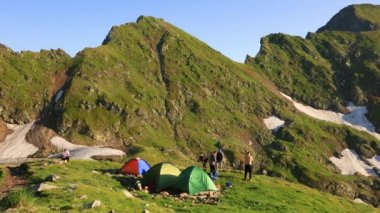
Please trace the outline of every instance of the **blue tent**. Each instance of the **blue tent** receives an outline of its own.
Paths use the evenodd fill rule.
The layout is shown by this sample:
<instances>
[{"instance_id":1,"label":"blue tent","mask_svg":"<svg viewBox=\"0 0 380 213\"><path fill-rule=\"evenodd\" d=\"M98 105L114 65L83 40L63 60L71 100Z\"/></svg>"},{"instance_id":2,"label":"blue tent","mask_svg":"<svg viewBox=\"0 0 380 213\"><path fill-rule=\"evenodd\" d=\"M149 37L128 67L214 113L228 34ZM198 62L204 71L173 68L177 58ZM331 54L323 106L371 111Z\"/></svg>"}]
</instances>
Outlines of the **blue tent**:
<instances>
[{"instance_id":1,"label":"blue tent","mask_svg":"<svg viewBox=\"0 0 380 213\"><path fill-rule=\"evenodd\" d=\"M143 175L150 169L150 165L144 160L139 158L132 158L121 168L121 172L126 174L139 175Z\"/></svg>"}]
</instances>

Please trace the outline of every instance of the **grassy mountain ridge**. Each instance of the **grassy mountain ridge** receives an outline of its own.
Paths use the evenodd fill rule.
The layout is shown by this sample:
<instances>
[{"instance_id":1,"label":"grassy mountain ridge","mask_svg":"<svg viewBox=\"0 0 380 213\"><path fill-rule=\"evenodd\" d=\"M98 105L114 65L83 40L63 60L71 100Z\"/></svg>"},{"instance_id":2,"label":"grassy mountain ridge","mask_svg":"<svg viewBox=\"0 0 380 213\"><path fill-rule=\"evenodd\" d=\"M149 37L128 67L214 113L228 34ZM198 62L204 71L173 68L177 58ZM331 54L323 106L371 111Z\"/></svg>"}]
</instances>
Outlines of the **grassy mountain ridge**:
<instances>
[{"instance_id":1,"label":"grassy mountain ridge","mask_svg":"<svg viewBox=\"0 0 380 213\"><path fill-rule=\"evenodd\" d=\"M369 75L360 75L355 68L336 71L336 67L352 65L355 60L371 74L377 65L367 56L377 57L376 31L366 32L353 35L346 32L325 32L309 35L306 39L277 34L263 38L261 51L256 58L247 58L247 64L240 64L232 61L196 38L161 19L150 17L140 17L137 22L113 27L100 47L87 48L77 54L74 58L59 65L66 69L57 89L52 89L51 98L60 89L64 90L63 97L57 100L51 99L43 114L47 125L75 143L117 147L127 151L129 156L138 155L153 163L165 160L180 165L187 165L194 162L198 154L215 149L217 141L222 141L228 164L238 166L241 162L243 150L252 149L256 155L254 169L258 172L268 171L269 175L304 184L317 189L352 199L359 197L375 206L379 204L379 180L374 177L367 178L359 175L342 176L328 158L347 147L366 157L380 153L380 142L367 134L350 128L315 120L297 112L294 107L279 94L279 90L314 106L342 110L348 97L356 103L371 103L364 98L371 100L370 92L377 93L367 83L377 85L377 81L365 81ZM274 115L286 121L285 127L274 133L264 126L262 119ZM359 78L355 83L341 85L339 79L341 75L351 78ZM351 86L358 86L359 91L346 90Z\"/></svg>"},{"instance_id":2,"label":"grassy mountain ridge","mask_svg":"<svg viewBox=\"0 0 380 213\"><path fill-rule=\"evenodd\" d=\"M42 50L38 53L29 51L15 52L3 45L0 48L0 75L2 76L0 80L0 96L1 100L0 107L1 119L7 122L12 123L16 122L21 123L27 123L40 117L40 113L49 102L52 97L55 93L55 77L66 71L70 65L71 61L71 57L62 50Z\"/></svg>"},{"instance_id":3,"label":"grassy mountain ridge","mask_svg":"<svg viewBox=\"0 0 380 213\"><path fill-rule=\"evenodd\" d=\"M77 65L73 72L74 76L70 87L61 103L63 112L57 121L58 130L72 141L79 143L114 146L128 149L129 154L136 154L154 162L166 160L182 165L195 159L199 153L214 149L218 139L222 141L229 163L238 165L244 149L254 149L257 156L255 171L269 170L269 174L305 184L331 193L352 198L359 196L375 204L379 201L377 192L369 186L364 187L366 178L358 176L341 176L329 161L329 157L347 147L354 149L365 156L379 153L379 142L368 135L348 128L317 121L295 112L294 108L278 94L277 89L258 72L247 65L235 63L202 42L163 20L150 17L140 17L137 22L113 27L102 46L83 50L74 60ZM287 121L287 126L274 135L264 126L262 119L271 115L276 115ZM314 58L305 53L302 59L314 63L324 62L320 67L311 69L311 73L327 68L329 61L319 54ZM318 51L310 44L303 46L302 39L298 39L297 44L307 51ZM353 137L362 142L356 144L349 143ZM322 87L335 87L325 81ZM326 101L333 98L335 93L331 92ZM294 48L290 37L290 44L285 48ZM309 91L320 89L317 85ZM279 44L287 42L281 40ZM305 78L301 76L299 82Z\"/></svg>"},{"instance_id":4,"label":"grassy mountain ridge","mask_svg":"<svg viewBox=\"0 0 380 213\"><path fill-rule=\"evenodd\" d=\"M285 103L269 92L246 72L247 67L233 62L203 43L173 26L158 19L145 17L139 19L137 23L114 27L101 47L83 50L76 58L80 62L70 88L65 98L64 103L65 110L60 129L74 140L80 141L83 137L107 143L118 138L129 144L135 141L140 141L158 148L162 147L170 149L181 145L185 152L188 145L172 143L175 141L183 143L191 141L190 145L194 143L203 144L210 149L210 144L204 141L214 141L219 138L242 138L234 132L249 134L249 128L264 129L262 122L255 116L249 117L244 115L256 112L262 117L269 115L272 109L271 102ZM104 132L113 134L118 133L107 138ZM257 100L252 103L248 100Z\"/></svg>"},{"instance_id":5,"label":"grassy mountain ridge","mask_svg":"<svg viewBox=\"0 0 380 213\"><path fill-rule=\"evenodd\" d=\"M332 109L336 111L344 111L344 107L349 100L358 105L367 105L369 109L368 119L379 129L380 125L379 114L380 107L379 103L380 87L379 85L380 69L380 44L378 40L380 33L379 29L373 31L355 32L333 31L322 31L318 33L309 33L305 39L300 37L294 37L282 34L273 34L263 38L261 49L256 58L248 57L245 63L253 65L260 68L259 70L271 80L284 92L301 101L317 108L328 109ZM379 6L371 6L370 18L374 14L379 14L378 10ZM354 8L367 9L367 5L356 5Z\"/></svg>"},{"instance_id":6,"label":"grassy mountain ridge","mask_svg":"<svg viewBox=\"0 0 380 213\"><path fill-rule=\"evenodd\" d=\"M346 31L353 32L370 31L380 29L380 8L378 5L368 4L361 4L359 5L351 5L344 8L340 11L334 16L332 18L326 25L317 30L317 32L330 31Z\"/></svg>"}]
</instances>

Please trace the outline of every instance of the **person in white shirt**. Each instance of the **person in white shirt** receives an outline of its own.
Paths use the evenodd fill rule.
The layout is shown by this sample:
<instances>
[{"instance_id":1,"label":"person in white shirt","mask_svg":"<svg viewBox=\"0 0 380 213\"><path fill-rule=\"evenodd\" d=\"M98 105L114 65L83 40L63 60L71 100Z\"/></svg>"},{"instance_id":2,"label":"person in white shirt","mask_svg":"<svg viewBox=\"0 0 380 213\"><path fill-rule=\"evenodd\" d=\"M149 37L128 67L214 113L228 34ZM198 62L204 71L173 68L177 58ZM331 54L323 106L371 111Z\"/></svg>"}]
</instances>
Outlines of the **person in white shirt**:
<instances>
[{"instance_id":1,"label":"person in white shirt","mask_svg":"<svg viewBox=\"0 0 380 213\"><path fill-rule=\"evenodd\" d=\"M61 160L66 163L67 162L69 162L70 158L70 151L67 149L66 148L62 154L62 159Z\"/></svg>"}]
</instances>

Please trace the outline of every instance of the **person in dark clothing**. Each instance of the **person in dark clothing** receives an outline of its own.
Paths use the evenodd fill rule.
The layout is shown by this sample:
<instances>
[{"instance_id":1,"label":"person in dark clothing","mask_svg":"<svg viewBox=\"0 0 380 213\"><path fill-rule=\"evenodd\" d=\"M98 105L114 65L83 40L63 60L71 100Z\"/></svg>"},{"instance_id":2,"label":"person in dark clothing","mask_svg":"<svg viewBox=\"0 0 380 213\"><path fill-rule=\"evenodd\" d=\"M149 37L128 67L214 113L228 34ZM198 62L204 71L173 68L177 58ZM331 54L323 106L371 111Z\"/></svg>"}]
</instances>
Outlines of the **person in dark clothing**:
<instances>
[{"instance_id":1,"label":"person in dark clothing","mask_svg":"<svg viewBox=\"0 0 380 213\"><path fill-rule=\"evenodd\" d=\"M244 180L247 180L247 174L249 174L249 178L248 181L250 181L252 176L252 167L253 169L252 164L253 158L248 150L245 154L244 158L245 166Z\"/></svg>"},{"instance_id":2,"label":"person in dark clothing","mask_svg":"<svg viewBox=\"0 0 380 213\"><path fill-rule=\"evenodd\" d=\"M216 172L216 152L210 152L209 156L210 172Z\"/></svg>"},{"instance_id":3,"label":"person in dark clothing","mask_svg":"<svg viewBox=\"0 0 380 213\"><path fill-rule=\"evenodd\" d=\"M206 170L207 169L207 165L208 159L207 155L201 154L198 159L198 162L202 162L203 166L203 169Z\"/></svg>"},{"instance_id":4,"label":"person in dark clothing","mask_svg":"<svg viewBox=\"0 0 380 213\"><path fill-rule=\"evenodd\" d=\"M222 170L222 166L224 157L223 153L221 149L220 148L216 154L216 165L217 169L218 169Z\"/></svg>"}]
</instances>

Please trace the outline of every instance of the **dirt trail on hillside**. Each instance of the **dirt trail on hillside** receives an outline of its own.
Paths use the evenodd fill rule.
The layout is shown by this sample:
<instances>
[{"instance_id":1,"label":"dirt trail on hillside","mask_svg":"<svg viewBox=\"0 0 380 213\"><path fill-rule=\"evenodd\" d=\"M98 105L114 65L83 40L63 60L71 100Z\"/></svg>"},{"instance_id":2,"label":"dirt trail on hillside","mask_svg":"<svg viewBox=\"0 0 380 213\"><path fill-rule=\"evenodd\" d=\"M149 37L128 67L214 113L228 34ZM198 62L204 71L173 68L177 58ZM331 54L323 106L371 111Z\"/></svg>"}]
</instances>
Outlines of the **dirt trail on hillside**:
<instances>
[{"instance_id":1,"label":"dirt trail on hillside","mask_svg":"<svg viewBox=\"0 0 380 213\"><path fill-rule=\"evenodd\" d=\"M14 188L18 186L26 185L28 183L27 180L22 177L23 173L24 172L19 169L21 167L7 167L3 170L5 178L5 179L0 186L0 199L4 197Z\"/></svg>"}]
</instances>

